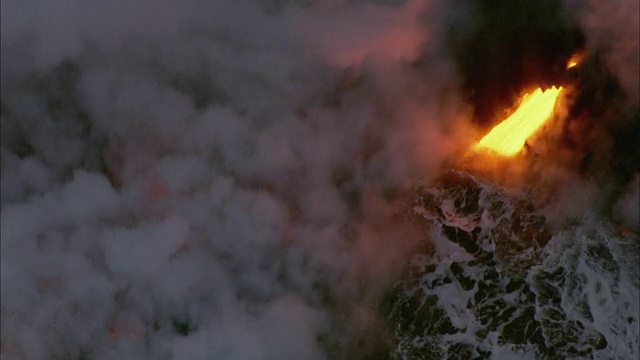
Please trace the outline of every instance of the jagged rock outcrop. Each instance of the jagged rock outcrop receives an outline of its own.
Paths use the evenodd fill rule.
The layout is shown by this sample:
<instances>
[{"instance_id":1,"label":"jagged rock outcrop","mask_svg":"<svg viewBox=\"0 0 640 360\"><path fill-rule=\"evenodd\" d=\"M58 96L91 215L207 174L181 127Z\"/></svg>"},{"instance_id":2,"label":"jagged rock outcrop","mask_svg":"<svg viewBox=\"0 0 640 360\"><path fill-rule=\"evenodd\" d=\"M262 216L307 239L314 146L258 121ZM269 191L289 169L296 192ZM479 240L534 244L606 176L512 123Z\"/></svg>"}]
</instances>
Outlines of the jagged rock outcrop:
<instances>
[{"instance_id":1,"label":"jagged rock outcrop","mask_svg":"<svg viewBox=\"0 0 640 360\"><path fill-rule=\"evenodd\" d=\"M588 357L610 359L638 353L638 315L632 308L638 301L637 274L629 269L640 247L638 239L618 239L610 232L584 233L579 227L552 234L542 216L536 214L533 205L523 196L509 194L464 172L452 171L446 173L431 186L418 189L414 209L415 213L431 224L430 236L434 250L414 255L404 278L398 285L386 308L386 314L393 328L394 346L391 357L395 359L511 359L526 353L538 359L567 359ZM626 243L632 250L618 251L612 244ZM609 311L608 319L598 319L603 311ZM594 273L600 279L593 284Z\"/></svg>"}]
</instances>

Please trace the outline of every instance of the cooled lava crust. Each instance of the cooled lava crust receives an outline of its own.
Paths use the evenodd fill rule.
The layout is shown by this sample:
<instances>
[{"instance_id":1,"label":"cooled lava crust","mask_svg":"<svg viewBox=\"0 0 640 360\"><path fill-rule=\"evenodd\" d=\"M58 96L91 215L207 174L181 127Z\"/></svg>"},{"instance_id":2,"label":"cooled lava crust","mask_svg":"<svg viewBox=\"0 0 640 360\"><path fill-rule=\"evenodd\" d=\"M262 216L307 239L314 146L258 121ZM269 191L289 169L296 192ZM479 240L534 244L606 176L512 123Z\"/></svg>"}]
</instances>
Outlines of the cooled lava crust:
<instances>
[{"instance_id":1,"label":"cooled lava crust","mask_svg":"<svg viewBox=\"0 0 640 360\"><path fill-rule=\"evenodd\" d=\"M566 315L563 297L568 291L580 291L584 286L570 261L560 260L551 265L540 266L543 259L544 248L552 238L544 217L535 213L533 205L522 196L508 194L504 190L478 180L468 173L460 171L448 171L431 186L418 189L413 211L430 224L430 241L434 243L434 248L414 255L406 274L387 303L385 311L392 328L392 359L488 359L501 347L508 347L512 351L533 354L540 359L566 359L585 356L607 347L606 337L589 325L590 312L588 304L580 305L585 310L580 316ZM599 237L577 251L573 251L578 258L586 253L597 253L598 259L610 259L609 250ZM448 247L448 255L439 254L438 247ZM601 265L613 272L617 272L617 265ZM567 239L572 235L558 235Z\"/></svg>"}]
</instances>

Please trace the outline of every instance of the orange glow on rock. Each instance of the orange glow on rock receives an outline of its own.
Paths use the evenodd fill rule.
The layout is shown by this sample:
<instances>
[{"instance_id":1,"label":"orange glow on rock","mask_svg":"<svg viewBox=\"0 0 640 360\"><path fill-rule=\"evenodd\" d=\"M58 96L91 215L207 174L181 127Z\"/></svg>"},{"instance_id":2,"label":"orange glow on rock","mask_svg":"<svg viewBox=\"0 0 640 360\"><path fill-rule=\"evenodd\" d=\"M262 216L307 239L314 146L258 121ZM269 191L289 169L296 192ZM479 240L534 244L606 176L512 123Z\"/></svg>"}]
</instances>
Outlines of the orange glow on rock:
<instances>
[{"instance_id":1,"label":"orange glow on rock","mask_svg":"<svg viewBox=\"0 0 640 360\"><path fill-rule=\"evenodd\" d=\"M505 120L496 126L485 136L480 141L474 148L477 150L488 150L503 156L513 156L520 152L524 146L525 142L551 117L555 104L563 87L553 87L545 91L538 89L530 94L525 94L516 110Z\"/></svg>"}]
</instances>

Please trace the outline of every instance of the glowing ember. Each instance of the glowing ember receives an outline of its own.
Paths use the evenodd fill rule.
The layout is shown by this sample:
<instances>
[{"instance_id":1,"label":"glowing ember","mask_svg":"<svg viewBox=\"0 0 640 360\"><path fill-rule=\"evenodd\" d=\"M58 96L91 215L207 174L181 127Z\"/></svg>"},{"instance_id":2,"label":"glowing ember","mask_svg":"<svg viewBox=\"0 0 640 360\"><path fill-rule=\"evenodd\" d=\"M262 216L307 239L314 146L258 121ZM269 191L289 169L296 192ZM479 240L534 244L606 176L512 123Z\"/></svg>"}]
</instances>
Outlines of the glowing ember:
<instances>
[{"instance_id":1,"label":"glowing ember","mask_svg":"<svg viewBox=\"0 0 640 360\"><path fill-rule=\"evenodd\" d=\"M583 57L583 55L579 53L574 55L573 55L568 62L566 66L567 70L568 69L572 68L578 65L581 61Z\"/></svg>"},{"instance_id":2,"label":"glowing ember","mask_svg":"<svg viewBox=\"0 0 640 360\"><path fill-rule=\"evenodd\" d=\"M521 103L514 113L505 120L493 128L475 147L477 149L487 149L504 156L512 156L518 153L523 147L527 139L537 131L551 115L556 101L563 87L553 87L545 91L539 89L530 94L526 94L522 99Z\"/></svg>"}]
</instances>

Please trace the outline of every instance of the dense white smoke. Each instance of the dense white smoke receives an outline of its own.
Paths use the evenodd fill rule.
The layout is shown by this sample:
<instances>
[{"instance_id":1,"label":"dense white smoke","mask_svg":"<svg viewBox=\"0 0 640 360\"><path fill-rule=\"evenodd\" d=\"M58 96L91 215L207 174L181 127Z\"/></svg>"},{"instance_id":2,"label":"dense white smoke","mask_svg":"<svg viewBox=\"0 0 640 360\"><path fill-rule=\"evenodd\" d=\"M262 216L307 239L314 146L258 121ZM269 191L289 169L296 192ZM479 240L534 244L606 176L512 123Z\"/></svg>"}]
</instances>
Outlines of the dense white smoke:
<instances>
[{"instance_id":1,"label":"dense white smoke","mask_svg":"<svg viewBox=\"0 0 640 360\"><path fill-rule=\"evenodd\" d=\"M2 1L2 357L12 359L90 358L95 359L171 358L180 359L312 359L349 357L351 342L377 321L374 307L416 236L402 218L397 194L430 177L454 148L463 108L452 95L456 84L446 61L433 56L434 68L418 69L408 66L418 55L435 25L424 19L425 1L288 4L226 1L59 1Z\"/></svg>"}]
</instances>

